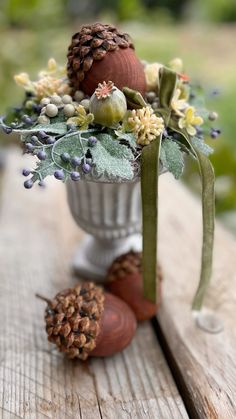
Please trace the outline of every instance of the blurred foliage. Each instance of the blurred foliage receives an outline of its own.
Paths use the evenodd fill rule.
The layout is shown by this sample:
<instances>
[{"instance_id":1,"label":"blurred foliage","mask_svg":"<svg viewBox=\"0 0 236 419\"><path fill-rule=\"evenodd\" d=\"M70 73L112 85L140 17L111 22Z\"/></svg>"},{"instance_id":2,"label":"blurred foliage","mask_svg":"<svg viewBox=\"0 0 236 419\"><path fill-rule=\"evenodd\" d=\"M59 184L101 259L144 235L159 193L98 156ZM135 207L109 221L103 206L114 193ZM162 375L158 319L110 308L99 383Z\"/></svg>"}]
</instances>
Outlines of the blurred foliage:
<instances>
[{"instance_id":1,"label":"blurred foliage","mask_svg":"<svg viewBox=\"0 0 236 419\"><path fill-rule=\"evenodd\" d=\"M198 22L210 18L216 21L235 19L235 0L188 0L184 1L170 0L98 0L94 1L82 0L33 0L29 1L13 0L0 0L0 40L1 44L0 55L0 89L1 93L0 112L4 113L5 108L11 104L20 102L23 93L14 83L12 78L15 73L26 71L35 77L39 69L45 66L49 57L53 56L62 64L66 62L66 52L72 34L79 29L81 23L93 20L122 21L121 28L133 36L139 57L151 61L160 61L166 63L177 55L183 58L187 72L196 79L202 80L207 89L209 107L221 114L218 124L224 134L215 141L209 139L209 143L216 149L212 157L216 172L217 212L221 213L236 210L236 120L235 116L236 76L235 72L236 60L233 41L236 35L236 28L232 25L217 26ZM196 191L199 184L196 180L196 166L191 163L186 168L185 179ZM175 24L172 16L178 17L182 14L192 16L193 20L189 23ZM211 91L218 89L221 94L212 96ZM2 136L6 142L11 138Z\"/></svg>"},{"instance_id":2,"label":"blurred foliage","mask_svg":"<svg viewBox=\"0 0 236 419\"><path fill-rule=\"evenodd\" d=\"M216 22L236 22L236 0L192 0L189 4L191 12L190 14L193 19L209 21Z\"/></svg>"}]
</instances>

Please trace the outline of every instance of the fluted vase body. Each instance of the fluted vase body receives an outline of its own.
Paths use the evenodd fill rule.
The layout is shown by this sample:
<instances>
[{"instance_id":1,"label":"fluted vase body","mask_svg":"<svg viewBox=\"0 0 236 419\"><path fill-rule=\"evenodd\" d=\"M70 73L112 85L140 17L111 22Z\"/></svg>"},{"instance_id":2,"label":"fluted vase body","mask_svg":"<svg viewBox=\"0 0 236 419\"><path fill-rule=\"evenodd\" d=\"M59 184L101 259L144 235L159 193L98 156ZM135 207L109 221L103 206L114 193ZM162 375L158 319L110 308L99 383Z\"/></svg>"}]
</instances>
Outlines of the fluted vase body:
<instances>
[{"instance_id":1,"label":"fluted vase body","mask_svg":"<svg viewBox=\"0 0 236 419\"><path fill-rule=\"evenodd\" d=\"M101 180L97 181L82 180L77 182L69 181L67 183L68 200L71 212L77 224L87 233L76 254L74 262L74 270L82 277L99 281L103 281L108 268L116 257L130 250L141 251L141 200L140 179L138 176L135 180L127 182L109 182Z\"/></svg>"}]
</instances>

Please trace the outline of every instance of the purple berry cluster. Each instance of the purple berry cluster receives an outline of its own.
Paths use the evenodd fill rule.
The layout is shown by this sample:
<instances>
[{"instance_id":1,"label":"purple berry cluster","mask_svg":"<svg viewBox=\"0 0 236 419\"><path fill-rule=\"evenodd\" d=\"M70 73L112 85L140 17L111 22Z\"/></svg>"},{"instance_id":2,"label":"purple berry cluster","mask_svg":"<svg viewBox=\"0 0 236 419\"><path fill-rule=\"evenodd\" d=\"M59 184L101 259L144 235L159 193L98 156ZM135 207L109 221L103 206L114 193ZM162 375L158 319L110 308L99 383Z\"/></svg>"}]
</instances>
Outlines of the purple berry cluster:
<instances>
[{"instance_id":1,"label":"purple berry cluster","mask_svg":"<svg viewBox=\"0 0 236 419\"><path fill-rule=\"evenodd\" d=\"M92 168L92 162L91 155L87 147L85 154L82 156L72 155L67 152L63 152L57 155L56 150L52 149L52 153L54 153L54 163L57 167L54 172L54 176L57 180L64 181L69 177L74 181L80 180L83 173L85 175L91 172ZM47 153L47 150L50 145L53 145L56 139L46 133L45 131L41 130L30 137L27 143L25 143L25 147L26 151L34 155L36 155L41 162L45 161L49 157L50 159L51 153L51 147ZM97 142L97 138L95 136L91 136L87 139L87 143L89 147L94 147ZM34 182L31 177L31 179L27 179L24 183L25 188L28 189L32 188ZM28 177L32 172L28 168L24 168L22 172L23 176ZM39 186L44 186L44 182L40 174L40 170L38 170Z\"/></svg>"}]
</instances>

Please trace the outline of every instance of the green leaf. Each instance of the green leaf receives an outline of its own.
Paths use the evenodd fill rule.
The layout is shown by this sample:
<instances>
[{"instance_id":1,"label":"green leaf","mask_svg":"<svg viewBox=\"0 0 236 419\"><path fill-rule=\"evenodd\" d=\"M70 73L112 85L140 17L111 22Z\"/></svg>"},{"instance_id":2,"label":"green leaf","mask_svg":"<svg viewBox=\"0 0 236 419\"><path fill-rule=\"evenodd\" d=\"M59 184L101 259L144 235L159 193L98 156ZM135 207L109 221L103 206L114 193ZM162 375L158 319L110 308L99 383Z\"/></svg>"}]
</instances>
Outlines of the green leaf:
<instances>
[{"instance_id":1,"label":"green leaf","mask_svg":"<svg viewBox=\"0 0 236 419\"><path fill-rule=\"evenodd\" d=\"M52 161L51 156L51 148L45 150L47 157L45 160L41 161L37 161L36 168L34 172L33 173L32 179L33 181L34 182L42 180L48 176L52 176L54 173L58 168L58 166Z\"/></svg>"},{"instance_id":2,"label":"green leaf","mask_svg":"<svg viewBox=\"0 0 236 419\"><path fill-rule=\"evenodd\" d=\"M160 155L160 159L162 162L165 168L173 174L176 179L179 179L183 173L184 163L183 153L181 152L180 148L176 142L167 138L162 141L162 143Z\"/></svg>"},{"instance_id":3,"label":"green leaf","mask_svg":"<svg viewBox=\"0 0 236 419\"><path fill-rule=\"evenodd\" d=\"M194 147L194 148L198 161L202 184L202 203L203 225L202 259L200 280L197 291L194 298L192 306L192 310L200 310L203 302L204 296L210 281L212 273L213 252L214 238L214 230L215 208L215 201L214 182L215 184L214 170L208 158Z\"/></svg>"},{"instance_id":4,"label":"green leaf","mask_svg":"<svg viewBox=\"0 0 236 419\"><path fill-rule=\"evenodd\" d=\"M49 176L53 175L56 170L60 169L64 169L65 179L69 176L68 170L70 173L73 169L70 162L68 163L63 162L60 156L64 152L68 153L72 157L76 156L80 157L84 157L88 149L88 144L86 140L81 138L79 132L73 133L63 137L56 142L53 146L42 147L45 151L47 155L46 159L42 161L38 161L36 171L34 172L32 180L34 181L41 180Z\"/></svg>"},{"instance_id":5,"label":"green leaf","mask_svg":"<svg viewBox=\"0 0 236 419\"><path fill-rule=\"evenodd\" d=\"M158 203L157 204L158 196L158 185L159 163L159 157L161 146L161 137L157 137L150 145L143 147L141 158L141 183L142 205L143 231L143 275L144 297L154 302L155 302L157 297L156 276L157 254L157 237Z\"/></svg>"},{"instance_id":6,"label":"green leaf","mask_svg":"<svg viewBox=\"0 0 236 419\"><path fill-rule=\"evenodd\" d=\"M63 135L68 131L66 123L62 122L57 122L53 124L38 124L33 127L34 128L28 129L17 129L13 131L20 134L32 134L36 133L40 131L43 131L49 134Z\"/></svg>"},{"instance_id":7,"label":"green leaf","mask_svg":"<svg viewBox=\"0 0 236 419\"><path fill-rule=\"evenodd\" d=\"M177 80L177 76L176 72L173 71L168 68L164 67L161 67L159 71L160 79L159 95L160 107L163 108L170 108L171 101L175 91L176 87Z\"/></svg>"},{"instance_id":8,"label":"green leaf","mask_svg":"<svg viewBox=\"0 0 236 419\"><path fill-rule=\"evenodd\" d=\"M115 132L118 137L117 139L119 140L123 140L127 141L132 148L136 148L136 146L137 144L135 135L132 133L124 133L117 131L115 131Z\"/></svg>"},{"instance_id":9,"label":"green leaf","mask_svg":"<svg viewBox=\"0 0 236 419\"><path fill-rule=\"evenodd\" d=\"M207 156L213 153L213 149L207 144L206 144L204 140L198 137L193 137L191 141L192 141L192 143L197 150L201 152Z\"/></svg>"},{"instance_id":10,"label":"green leaf","mask_svg":"<svg viewBox=\"0 0 236 419\"><path fill-rule=\"evenodd\" d=\"M65 152L68 153L72 157L76 156L81 157L83 157L86 153L89 147L88 148L88 143L85 139L81 138L81 136L79 132L78 131L73 134L73 133L63 137L54 144L52 152L53 152L53 157L56 163L67 168L68 164L63 163L60 157L61 154Z\"/></svg>"},{"instance_id":11,"label":"green leaf","mask_svg":"<svg viewBox=\"0 0 236 419\"><path fill-rule=\"evenodd\" d=\"M131 162L134 158L131 150L127 146L120 144L109 134L98 134L97 137L98 141L96 145L90 149L95 167L98 175L104 175L111 179L111 180L117 177L126 180L131 180L133 177L133 171L132 167Z\"/></svg>"}]
</instances>

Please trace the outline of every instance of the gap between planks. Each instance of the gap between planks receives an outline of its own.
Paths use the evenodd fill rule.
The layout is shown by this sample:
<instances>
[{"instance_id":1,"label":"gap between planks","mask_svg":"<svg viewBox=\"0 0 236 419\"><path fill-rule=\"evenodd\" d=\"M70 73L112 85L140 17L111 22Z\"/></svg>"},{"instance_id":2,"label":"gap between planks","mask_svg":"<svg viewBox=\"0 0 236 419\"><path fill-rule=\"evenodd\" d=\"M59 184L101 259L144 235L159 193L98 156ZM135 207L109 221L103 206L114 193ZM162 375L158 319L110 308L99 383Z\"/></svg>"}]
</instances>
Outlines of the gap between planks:
<instances>
[{"instance_id":1,"label":"gap between planks","mask_svg":"<svg viewBox=\"0 0 236 419\"><path fill-rule=\"evenodd\" d=\"M167 358L170 364L181 394L191 417L202 419L236 419L236 330L235 326L236 306L236 272L235 268L236 252L236 239L217 222L216 226L213 275L212 281L205 299L205 307L214 312L224 324L224 330L218 334L210 334L205 332L197 327L191 309L191 304L198 282L200 270L201 236L201 213L200 202L187 189L184 185L174 180L169 174L160 177L159 244L159 259L164 275L162 304L157 316L158 334Z\"/></svg>"}]
</instances>

